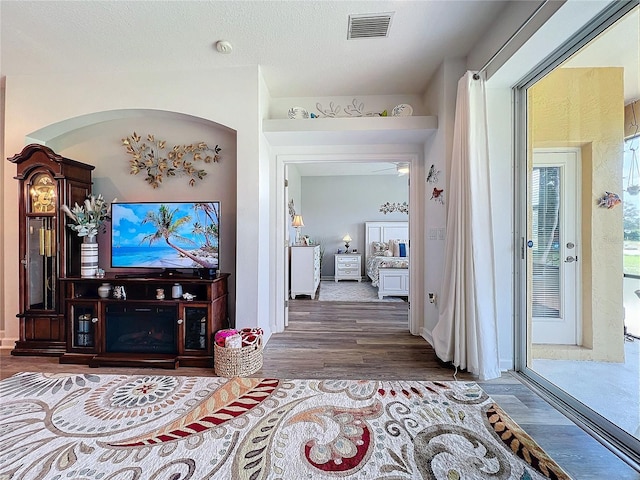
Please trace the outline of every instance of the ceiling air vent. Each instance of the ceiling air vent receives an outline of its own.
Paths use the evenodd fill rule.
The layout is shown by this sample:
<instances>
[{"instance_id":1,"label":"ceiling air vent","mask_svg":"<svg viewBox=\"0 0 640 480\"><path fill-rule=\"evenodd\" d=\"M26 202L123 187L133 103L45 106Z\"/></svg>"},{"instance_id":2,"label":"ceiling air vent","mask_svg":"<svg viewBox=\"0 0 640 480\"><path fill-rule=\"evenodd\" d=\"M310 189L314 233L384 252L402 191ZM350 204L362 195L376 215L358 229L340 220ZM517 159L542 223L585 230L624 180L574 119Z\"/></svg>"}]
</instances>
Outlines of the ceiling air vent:
<instances>
[{"instance_id":1,"label":"ceiling air vent","mask_svg":"<svg viewBox=\"0 0 640 480\"><path fill-rule=\"evenodd\" d=\"M388 13L370 14L349 15L348 35L347 39L368 38L372 38L387 37L389 32L393 12Z\"/></svg>"}]
</instances>

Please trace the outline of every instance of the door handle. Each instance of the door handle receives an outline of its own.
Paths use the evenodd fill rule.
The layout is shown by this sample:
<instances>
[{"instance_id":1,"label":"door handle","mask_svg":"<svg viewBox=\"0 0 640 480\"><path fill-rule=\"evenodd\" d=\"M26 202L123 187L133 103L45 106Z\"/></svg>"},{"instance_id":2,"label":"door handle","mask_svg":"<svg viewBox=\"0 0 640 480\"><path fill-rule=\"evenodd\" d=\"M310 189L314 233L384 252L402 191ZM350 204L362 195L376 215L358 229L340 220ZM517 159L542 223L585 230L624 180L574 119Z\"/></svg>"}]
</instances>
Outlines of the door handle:
<instances>
[{"instance_id":1,"label":"door handle","mask_svg":"<svg viewBox=\"0 0 640 480\"><path fill-rule=\"evenodd\" d=\"M578 258L577 256L567 256L565 260L565 263L570 263L577 262Z\"/></svg>"}]
</instances>

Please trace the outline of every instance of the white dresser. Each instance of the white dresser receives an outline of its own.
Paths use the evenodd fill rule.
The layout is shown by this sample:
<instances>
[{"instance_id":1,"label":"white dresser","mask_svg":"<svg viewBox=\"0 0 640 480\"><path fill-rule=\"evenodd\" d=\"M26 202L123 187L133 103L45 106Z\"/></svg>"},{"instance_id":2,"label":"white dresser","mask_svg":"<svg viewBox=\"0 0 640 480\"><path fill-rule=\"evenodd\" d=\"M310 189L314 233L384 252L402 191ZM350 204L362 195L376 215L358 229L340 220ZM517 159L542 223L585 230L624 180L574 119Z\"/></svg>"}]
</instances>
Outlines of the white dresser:
<instances>
[{"instance_id":1,"label":"white dresser","mask_svg":"<svg viewBox=\"0 0 640 480\"><path fill-rule=\"evenodd\" d=\"M313 299L320 282L320 246L291 246L290 266L291 270L290 279L290 287L291 298L295 299L297 295L310 295Z\"/></svg>"},{"instance_id":2,"label":"white dresser","mask_svg":"<svg viewBox=\"0 0 640 480\"><path fill-rule=\"evenodd\" d=\"M361 281L361 255L356 253L351 253L347 254L335 254L335 282L342 280L354 280Z\"/></svg>"}]
</instances>

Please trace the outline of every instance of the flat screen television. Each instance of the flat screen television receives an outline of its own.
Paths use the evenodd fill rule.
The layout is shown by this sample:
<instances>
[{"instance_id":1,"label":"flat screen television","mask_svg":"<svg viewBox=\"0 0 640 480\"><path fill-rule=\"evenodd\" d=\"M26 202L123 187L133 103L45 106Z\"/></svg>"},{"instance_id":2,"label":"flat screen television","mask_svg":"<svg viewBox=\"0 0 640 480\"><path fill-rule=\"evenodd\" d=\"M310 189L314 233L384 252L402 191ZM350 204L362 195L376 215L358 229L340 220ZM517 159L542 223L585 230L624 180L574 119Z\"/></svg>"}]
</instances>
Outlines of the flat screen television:
<instances>
[{"instance_id":1,"label":"flat screen television","mask_svg":"<svg viewBox=\"0 0 640 480\"><path fill-rule=\"evenodd\" d=\"M113 203L111 213L111 267L127 269L161 269L168 272L176 272L180 269L208 270L210 274L218 270L219 256L220 202L167 202Z\"/></svg>"}]
</instances>

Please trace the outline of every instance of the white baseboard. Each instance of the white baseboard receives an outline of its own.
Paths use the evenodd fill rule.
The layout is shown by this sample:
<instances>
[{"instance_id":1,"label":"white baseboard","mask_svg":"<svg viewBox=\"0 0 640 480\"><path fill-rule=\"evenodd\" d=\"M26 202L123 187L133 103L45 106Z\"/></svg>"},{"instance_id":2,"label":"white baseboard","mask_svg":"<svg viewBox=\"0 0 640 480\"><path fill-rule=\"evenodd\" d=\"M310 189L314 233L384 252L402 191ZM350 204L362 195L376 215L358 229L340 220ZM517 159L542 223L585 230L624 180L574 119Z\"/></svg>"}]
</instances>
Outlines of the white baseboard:
<instances>
[{"instance_id":1,"label":"white baseboard","mask_svg":"<svg viewBox=\"0 0 640 480\"><path fill-rule=\"evenodd\" d=\"M433 348L433 340L431 332L427 330L427 329L423 327L420 334Z\"/></svg>"},{"instance_id":2,"label":"white baseboard","mask_svg":"<svg viewBox=\"0 0 640 480\"><path fill-rule=\"evenodd\" d=\"M0 349L9 349L9 350L13 349L18 338L10 338L2 336L3 332L0 332Z\"/></svg>"},{"instance_id":3,"label":"white baseboard","mask_svg":"<svg viewBox=\"0 0 640 480\"><path fill-rule=\"evenodd\" d=\"M514 370L514 360L510 358L501 358L499 361L500 369L503 373L510 370Z\"/></svg>"},{"instance_id":4,"label":"white baseboard","mask_svg":"<svg viewBox=\"0 0 640 480\"><path fill-rule=\"evenodd\" d=\"M510 370L514 370L514 360L510 358L500 358L499 365L500 371L505 372ZM433 338L431 332L424 328L422 328L420 335L433 347Z\"/></svg>"}]
</instances>

